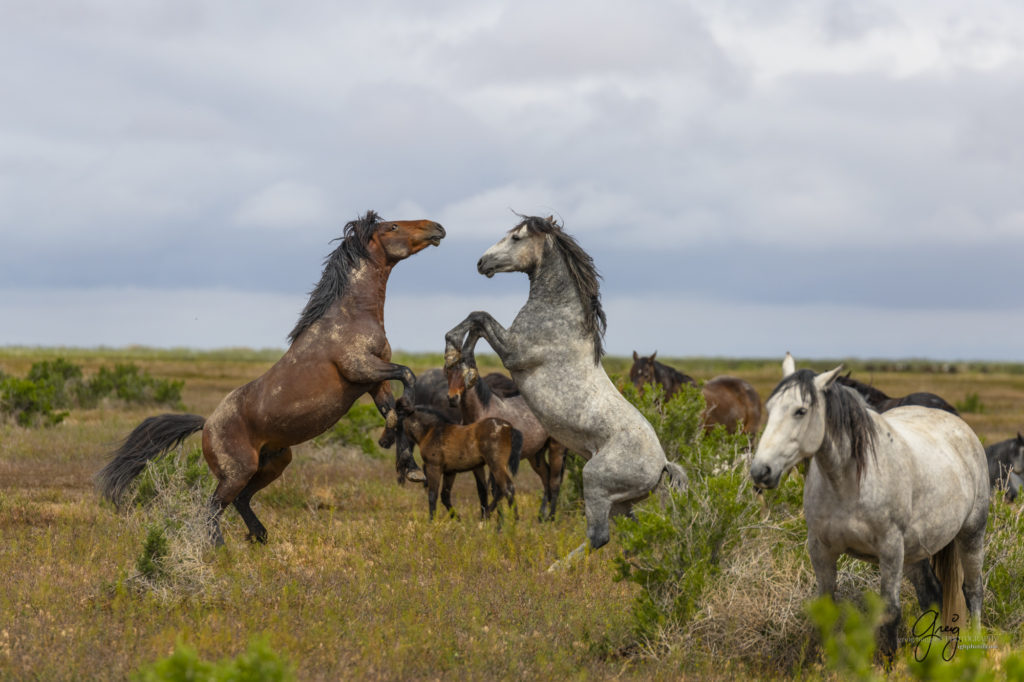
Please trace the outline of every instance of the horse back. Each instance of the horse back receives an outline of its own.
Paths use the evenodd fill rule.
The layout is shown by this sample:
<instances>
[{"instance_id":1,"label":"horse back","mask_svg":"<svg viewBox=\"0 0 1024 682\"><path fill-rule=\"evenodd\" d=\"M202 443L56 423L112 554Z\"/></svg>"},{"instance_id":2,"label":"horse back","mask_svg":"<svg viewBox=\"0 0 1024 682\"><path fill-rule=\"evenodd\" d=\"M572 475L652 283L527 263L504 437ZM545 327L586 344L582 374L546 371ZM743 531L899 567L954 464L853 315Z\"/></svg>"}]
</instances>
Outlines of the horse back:
<instances>
[{"instance_id":1,"label":"horse back","mask_svg":"<svg viewBox=\"0 0 1024 682\"><path fill-rule=\"evenodd\" d=\"M723 424L730 432L735 432L742 421L743 431L749 434L756 433L762 420L762 407L760 396L750 383L740 378L729 376L718 376L703 384L702 390L707 406L704 420L709 424Z\"/></svg>"},{"instance_id":2,"label":"horse back","mask_svg":"<svg viewBox=\"0 0 1024 682\"><path fill-rule=\"evenodd\" d=\"M908 458L912 478L904 483L923 490L940 505L955 505L961 502L973 504L976 497L981 496L987 505L989 485L988 464L984 448L974 431L959 417L946 411L920 406L905 406L886 411L876 419L884 426L878 442L879 458L886 455L885 450L890 449L898 456ZM892 430L887 433L884 429L885 425Z\"/></svg>"}]
</instances>

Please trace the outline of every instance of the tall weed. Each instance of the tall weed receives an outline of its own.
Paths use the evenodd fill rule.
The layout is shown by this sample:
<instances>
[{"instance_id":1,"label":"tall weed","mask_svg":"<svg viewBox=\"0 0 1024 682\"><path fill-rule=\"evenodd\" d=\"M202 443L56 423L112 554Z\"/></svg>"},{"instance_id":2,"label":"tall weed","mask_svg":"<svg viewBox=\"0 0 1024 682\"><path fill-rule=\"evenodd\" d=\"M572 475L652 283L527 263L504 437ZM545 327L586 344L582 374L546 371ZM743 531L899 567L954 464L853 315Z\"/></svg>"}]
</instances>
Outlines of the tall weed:
<instances>
[{"instance_id":1,"label":"tall weed","mask_svg":"<svg viewBox=\"0 0 1024 682\"><path fill-rule=\"evenodd\" d=\"M129 519L147 529L145 541L135 564L138 573L130 578L133 583L163 598L202 591L213 579L213 571L205 556L210 546L210 514L209 501L214 485L213 477L208 476L199 446L149 462L137 480L129 497Z\"/></svg>"}]
</instances>

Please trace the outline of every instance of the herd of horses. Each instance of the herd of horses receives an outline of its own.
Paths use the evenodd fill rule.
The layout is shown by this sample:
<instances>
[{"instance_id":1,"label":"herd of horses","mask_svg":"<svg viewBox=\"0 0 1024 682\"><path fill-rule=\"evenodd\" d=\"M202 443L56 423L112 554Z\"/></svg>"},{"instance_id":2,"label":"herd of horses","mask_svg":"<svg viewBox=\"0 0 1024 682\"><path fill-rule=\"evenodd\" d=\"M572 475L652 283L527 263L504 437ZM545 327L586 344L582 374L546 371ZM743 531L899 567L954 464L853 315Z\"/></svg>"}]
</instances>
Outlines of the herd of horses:
<instances>
[{"instance_id":1,"label":"herd of horses","mask_svg":"<svg viewBox=\"0 0 1024 682\"><path fill-rule=\"evenodd\" d=\"M514 511L514 478L520 460L527 460L542 482L541 520L554 518L568 452L586 459L582 474L587 539L565 559L608 543L611 516L626 513L660 484L682 491L689 484L683 468L667 459L653 427L614 385L601 365L606 324L594 259L552 218L525 216L479 259L476 269L487 278L502 272L523 272L529 277L529 297L507 329L486 312L472 312L445 335L445 366L416 376L408 367L393 363L382 320L388 275L399 262L446 238L445 228L431 220L387 221L371 211L346 225L340 245L325 259L322 275L289 338L290 348L265 374L228 394L210 415L166 414L147 418L128 435L95 478L100 492L119 505L144 467L201 431L203 455L218 483L210 501L209 532L213 544L224 544L218 519L229 504L235 507L247 526L249 540L263 543L269 535L251 507L252 496L279 477L292 459L292 447L329 429L362 395L369 395L386 422L380 445L395 448L397 480L425 483L431 518L438 498L452 514L451 486L457 472L474 473L482 516L494 512L503 497ZM705 399L704 424L759 437L748 471L757 489L774 488L797 463L809 459L803 486L808 547L820 594L834 594L837 558L843 554L878 563L887 611L880 635L882 652L894 652L899 621L899 586L904 572L914 585L922 608L942 603L944 618L959 618L962 600L975 625L981 619L983 540L991 487L1004 484L1009 498L1017 496L1024 471L1024 436L985 448L951 405L932 393L893 398L836 370L819 374L798 368L787 352L782 380L764 404L753 386L737 377L716 377L699 385ZM630 379L641 391L660 383L667 399L695 380L678 370L634 351ZM473 352L483 337L509 372L481 377ZM390 382L401 381L405 390L396 401ZM424 469L415 462L413 445L419 446Z\"/></svg>"}]
</instances>

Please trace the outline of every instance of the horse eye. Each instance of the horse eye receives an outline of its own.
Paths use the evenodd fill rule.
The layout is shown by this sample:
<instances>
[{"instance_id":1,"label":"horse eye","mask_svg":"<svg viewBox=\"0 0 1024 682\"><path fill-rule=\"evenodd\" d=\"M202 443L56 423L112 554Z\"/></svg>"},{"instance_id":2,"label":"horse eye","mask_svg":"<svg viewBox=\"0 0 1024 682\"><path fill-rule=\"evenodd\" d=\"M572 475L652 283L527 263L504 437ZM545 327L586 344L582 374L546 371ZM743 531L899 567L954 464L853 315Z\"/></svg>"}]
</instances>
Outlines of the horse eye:
<instances>
[{"instance_id":1,"label":"horse eye","mask_svg":"<svg viewBox=\"0 0 1024 682\"><path fill-rule=\"evenodd\" d=\"M807 413L807 409L803 407L799 407L801 408L796 409L794 413L794 416L798 417L802 417L806 415Z\"/></svg>"},{"instance_id":2,"label":"horse eye","mask_svg":"<svg viewBox=\"0 0 1024 682\"><path fill-rule=\"evenodd\" d=\"M398 229L398 228L397 224L392 223L389 228L389 231L394 231Z\"/></svg>"}]
</instances>

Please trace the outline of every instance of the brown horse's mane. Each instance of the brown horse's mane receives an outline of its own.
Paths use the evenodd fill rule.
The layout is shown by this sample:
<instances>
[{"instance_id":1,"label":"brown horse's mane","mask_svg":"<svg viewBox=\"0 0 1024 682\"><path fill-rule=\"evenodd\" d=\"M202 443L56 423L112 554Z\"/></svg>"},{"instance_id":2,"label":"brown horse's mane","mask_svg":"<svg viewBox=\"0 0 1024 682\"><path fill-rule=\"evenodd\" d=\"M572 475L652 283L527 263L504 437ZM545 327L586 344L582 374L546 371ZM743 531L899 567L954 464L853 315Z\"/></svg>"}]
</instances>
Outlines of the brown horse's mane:
<instances>
[{"instance_id":1,"label":"brown horse's mane","mask_svg":"<svg viewBox=\"0 0 1024 682\"><path fill-rule=\"evenodd\" d=\"M546 219L534 216L525 216L517 214L522 219L520 226L526 226L529 232L551 235L554 246L563 258L582 305L584 314L584 331L593 337L595 364L599 362L604 353L603 340L606 331L607 321L600 300L599 282L600 276L590 255L581 248L574 238L564 232L559 224L551 217Z\"/></svg>"},{"instance_id":2,"label":"brown horse's mane","mask_svg":"<svg viewBox=\"0 0 1024 682\"><path fill-rule=\"evenodd\" d=\"M332 304L345 292L349 279L349 274L358 266L361 261L369 257L368 244L380 220L380 216L374 210L369 210L364 216L349 222L345 226L341 243L324 261L324 268L320 281L310 293L310 297L297 323L288 336L289 343L294 343L302 333L323 316Z\"/></svg>"}]
</instances>

